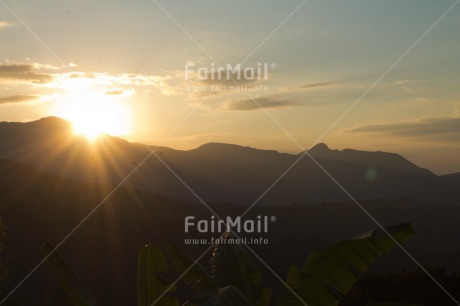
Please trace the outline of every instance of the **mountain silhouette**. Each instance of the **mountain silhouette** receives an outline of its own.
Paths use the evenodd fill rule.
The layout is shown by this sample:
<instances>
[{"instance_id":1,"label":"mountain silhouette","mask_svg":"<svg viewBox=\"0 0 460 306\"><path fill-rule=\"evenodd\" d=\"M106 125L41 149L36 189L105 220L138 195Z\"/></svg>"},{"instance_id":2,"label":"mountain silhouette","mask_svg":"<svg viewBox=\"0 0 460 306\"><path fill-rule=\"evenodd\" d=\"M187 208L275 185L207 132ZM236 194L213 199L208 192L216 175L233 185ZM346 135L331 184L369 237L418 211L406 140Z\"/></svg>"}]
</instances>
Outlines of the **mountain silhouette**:
<instances>
[{"instance_id":1,"label":"mountain silhouette","mask_svg":"<svg viewBox=\"0 0 460 306\"><path fill-rule=\"evenodd\" d=\"M137 250L147 242L160 246L175 243L197 258L208 246L193 246L184 244L184 238L207 237L211 234L184 233L184 217L195 216L197 220L210 218L210 212L202 205L182 202L156 194L122 186L62 245L59 251L104 305L134 305L136 297ZM47 240L55 246L113 189L112 185L91 184L61 177L14 161L0 160L0 216L8 227L8 237L1 257L9 271L7 280L0 289L0 295L4 296L22 280L42 259L38 250L40 245ZM325 249L337 240L350 238L377 226L353 203L342 202L311 205L256 206L246 218L255 219L257 215L276 216L276 222L269 225L269 232L263 235L269 240L269 245L256 245L252 248L280 275L285 276L290 266L300 266L311 251ZM458 239L454 233L460 232L460 207L434 204L410 200L362 201L364 207L385 226L410 221L414 226L416 235L406 246L411 253L427 267L440 265L452 271L460 269ZM58 280L48 265L44 264L20 288L5 305L68 305L65 295L58 289ZM414 268L413 264L402 251L396 250L389 256L384 258L376 269ZM215 203L210 206L221 216L237 217L245 210L246 206L232 205ZM222 145L210 145L220 150ZM277 286L278 282L274 278L272 286ZM245 149L254 154L253 149ZM264 152L270 156L274 152Z\"/></svg>"},{"instance_id":2,"label":"mountain silhouette","mask_svg":"<svg viewBox=\"0 0 460 306\"><path fill-rule=\"evenodd\" d=\"M452 174L444 175L440 177L443 182L450 185L455 188L460 189L460 173L454 173Z\"/></svg>"},{"instance_id":3,"label":"mountain silhouette","mask_svg":"<svg viewBox=\"0 0 460 306\"><path fill-rule=\"evenodd\" d=\"M383 152L370 152L347 149L339 151L330 149L324 144L319 144L309 150L308 154L291 154L221 143L209 143L188 151L131 143L122 139L105 135L99 138L97 142L91 143L84 138L73 135L70 124L55 116L28 123L0 123L0 158L18 161L63 177L87 182L116 184L121 181L150 154L151 155L128 180L126 184L146 191L158 193L192 203L200 202L190 189L205 202L224 202L250 205L264 194L259 203L282 205L343 201L350 199L337 184L332 181L330 175L358 200L408 198L443 204L460 204L460 190L453 185L456 178L441 177L412 163L398 154ZM277 184L265 192L277 180Z\"/></svg>"}]
</instances>

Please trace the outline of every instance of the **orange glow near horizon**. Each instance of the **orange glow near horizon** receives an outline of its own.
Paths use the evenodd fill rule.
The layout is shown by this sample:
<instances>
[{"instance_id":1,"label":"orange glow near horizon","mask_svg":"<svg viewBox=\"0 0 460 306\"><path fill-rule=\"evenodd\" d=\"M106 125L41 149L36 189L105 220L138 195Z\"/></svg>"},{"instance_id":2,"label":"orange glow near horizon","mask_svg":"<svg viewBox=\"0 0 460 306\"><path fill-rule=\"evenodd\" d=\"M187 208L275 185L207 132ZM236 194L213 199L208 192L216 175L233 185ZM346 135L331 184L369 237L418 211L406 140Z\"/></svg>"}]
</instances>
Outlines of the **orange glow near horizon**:
<instances>
[{"instance_id":1,"label":"orange glow near horizon","mask_svg":"<svg viewBox=\"0 0 460 306\"><path fill-rule=\"evenodd\" d=\"M122 97L111 96L99 91L84 87L82 88L76 88L67 92L59 101L54 111L54 115L58 116L70 121L76 134L84 136L92 141L102 134L108 134L114 136L125 136L130 134L131 125L130 120L129 110L124 101L122 101Z\"/></svg>"}]
</instances>

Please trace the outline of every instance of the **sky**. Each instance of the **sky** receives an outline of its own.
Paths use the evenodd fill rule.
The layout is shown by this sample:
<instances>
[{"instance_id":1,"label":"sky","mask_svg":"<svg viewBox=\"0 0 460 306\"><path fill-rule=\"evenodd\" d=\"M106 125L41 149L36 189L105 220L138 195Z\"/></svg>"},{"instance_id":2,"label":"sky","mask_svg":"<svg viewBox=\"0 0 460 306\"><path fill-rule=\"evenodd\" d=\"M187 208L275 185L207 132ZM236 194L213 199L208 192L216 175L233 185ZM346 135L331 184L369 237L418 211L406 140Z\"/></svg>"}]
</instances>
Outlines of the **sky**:
<instances>
[{"instance_id":1,"label":"sky","mask_svg":"<svg viewBox=\"0 0 460 306\"><path fill-rule=\"evenodd\" d=\"M228 1L100 0L96 1L40 0L0 0L0 121L30 121L49 116L59 116L70 120L79 131L86 134L106 132L132 141L181 149L192 149L209 142L222 142L292 153L296 153L324 141L331 148L397 152L417 164L439 174L460 172L460 6L454 0L320 1Z\"/></svg>"}]
</instances>

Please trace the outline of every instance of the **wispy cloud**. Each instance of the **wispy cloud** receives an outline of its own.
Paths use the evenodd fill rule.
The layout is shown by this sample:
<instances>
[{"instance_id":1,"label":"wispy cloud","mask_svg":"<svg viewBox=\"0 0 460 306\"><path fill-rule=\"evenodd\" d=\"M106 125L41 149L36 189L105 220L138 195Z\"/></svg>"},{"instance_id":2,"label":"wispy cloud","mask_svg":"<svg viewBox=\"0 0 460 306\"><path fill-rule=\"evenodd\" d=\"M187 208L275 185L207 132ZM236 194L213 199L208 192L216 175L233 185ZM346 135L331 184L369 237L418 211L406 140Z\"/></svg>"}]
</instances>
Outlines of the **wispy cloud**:
<instances>
[{"instance_id":1,"label":"wispy cloud","mask_svg":"<svg viewBox=\"0 0 460 306\"><path fill-rule=\"evenodd\" d=\"M11 96L1 97L0 98L0 105L5 104L19 103L28 102L39 100L40 97L36 95L9 95Z\"/></svg>"},{"instance_id":2,"label":"wispy cloud","mask_svg":"<svg viewBox=\"0 0 460 306\"><path fill-rule=\"evenodd\" d=\"M335 86L339 84L338 82L334 82L330 81L331 82L316 82L304 84L301 85L297 84L289 86L285 86L280 88L279 91L282 92L304 91L311 90L326 88Z\"/></svg>"},{"instance_id":3,"label":"wispy cloud","mask_svg":"<svg viewBox=\"0 0 460 306\"><path fill-rule=\"evenodd\" d=\"M159 90L164 95L171 95L171 88L166 82L167 77L151 75L133 74L111 74L103 72L66 72L53 75L54 81L48 85L51 87L65 89L73 89L93 87L105 88L105 95L119 95L130 96L134 94L136 90L132 87L153 87Z\"/></svg>"},{"instance_id":4,"label":"wispy cloud","mask_svg":"<svg viewBox=\"0 0 460 306\"><path fill-rule=\"evenodd\" d=\"M280 108L294 106L298 104L292 101L273 98L265 97L260 97L262 98L248 99L235 101L231 101L226 104L226 107L228 110L243 111L257 110L263 108Z\"/></svg>"},{"instance_id":5,"label":"wispy cloud","mask_svg":"<svg viewBox=\"0 0 460 306\"><path fill-rule=\"evenodd\" d=\"M326 87L331 86L337 84L334 82L319 82L317 83L312 83L303 85L299 88L304 89L312 89L322 87Z\"/></svg>"},{"instance_id":6,"label":"wispy cloud","mask_svg":"<svg viewBox=\"0 0 460 306\"><path fill-rule=\"evenodd\" d=\"M0 63L0 84L24 84L34 86L38 86L61 90L84 90L88 88L96 89L101 92L107 95L131 97L136 91L134 87L149 87L157 89L162 95L174 95L176 89L170 85L167 80L172 77L168 75L162 76L125 73L114 74L103 72L89 72L73 71L77 66L70 63L68 66L60 67L36 63L31 63L11 62L7 61L4 63Z\"/></svg>"},{"instance_id":7,"label":"wispy cloud","mask_svg":"<svg viewBox=\"0 0 460 306\"><path fill-rule=\"evenodd\" d=\"M393 84L398 85L417 84L418 83L425 83L428 81L424 80L410 80L404 79L406 80L400 80L393 82Z\"/></svg>"},{"instance_id":8,"label":"wispy cloud","mask_svg":"<svg viewBox=\"0 0 460 306\"><path fill-rule=\"evenodd\" d=\"M122 95L124 91L122 90L124 89L109 89L111 90L106 90L105 94L108 95Z\"/></svg>"},{"instance_id":9,"label":"wispy cloud","mask_svg":"<svg viewBox=\"0 0 460 306\"><path fill-rule=\"evenodd\" d=\"M135 92L136 91L132 88L127 89L123 88L113 88L111 89L107 89L105 92L106 95L113 96L121 96L128 97L132 96Z\"/></svg>"},{"instance_id":10,"label":"wispy cloud","mask_svg":"<svg viewBox=\"0 0 460 306\"><path fill-rule=\"evenodd\" d=\"M219 80L200 80L194 71L191 75L191 78L186 81L184 71L168 71L161 75L155 75L124 73L112 73L92 71L76 71L76 65L71 63L65 66L59 67L35 63L7 62L0 64L0 84L23 84L35 87L39 86L53 90L78 91L83 92L89 90L109 96L117 96L130 97L142 87L141 91L153 89L165 96L182 95L194 98L200 98L223 95L243 91L261 91L260 85L254 85L249 83L256 83L260 80L247 78L237 79L238 85L234 84L232 80L238 78L237 73L231 74L231 79L223 83ZM221 73L226 74L226 70Z\"/></svg>"},{"instance_id":11,"label":"wispy cloud","mask_svg":"<svg viewBox=\"0 0 460 306\"><path fill-rule=\"evenodd\" d=\"M0 21L0 29L3 28L8 27L12 24L8 24L10 23L4 21Z\"/></svg>"},{"instance_id":12,"label":"wispy cloud","mask_svg":"<svg viewBox=\"0 0 460 306\"><path fill-rule=\"evenodd\" d=\"M27 83L42 84L49 83L53 80L53 76L49 73L39 72L43 68L49 69L49 66L43 66L38 64L18 63L8 63L4 64L0 64L0 81L7 82L18 82Z\"/></svg>"},{"instance_id":13,"label":"wispy cloud","mask_svg":"<svg viewBox=\"0 0 460 306\"><path fill-rule=\"evenodd\" d=\"M439 140L440 141L460 141L460 117L433 117L431 118L424 118L417 121L400 122L392 123L367 125L358 127L348 130L348 132L374 134L384 135L396 137L417 138L421 138L433 141Z\"/></svg>"}]
</instances>

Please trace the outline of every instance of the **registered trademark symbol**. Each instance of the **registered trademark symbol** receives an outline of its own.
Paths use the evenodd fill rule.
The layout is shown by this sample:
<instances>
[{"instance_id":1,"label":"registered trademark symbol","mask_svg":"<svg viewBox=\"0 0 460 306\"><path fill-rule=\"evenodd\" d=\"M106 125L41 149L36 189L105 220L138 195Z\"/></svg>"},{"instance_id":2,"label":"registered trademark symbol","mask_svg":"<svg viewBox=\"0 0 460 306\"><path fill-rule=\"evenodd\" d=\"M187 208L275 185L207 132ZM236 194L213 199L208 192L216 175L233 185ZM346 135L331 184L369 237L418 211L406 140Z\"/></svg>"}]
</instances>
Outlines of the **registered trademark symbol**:
<instances>
[{"instance_id":1,"label":"registered trademark symbol","mask_svg":"<svg viewBox=\"0 0 460 306\"><path fill-rule=\"evenodd\" d=\"M273 63L270 65L271 69L276 69L276 65L277 64ZM275 219L276 219L276 218L275 217Z\"/></svg>"},{"instance_id":2,"label":"registered trademark symbol","mask_svg":"<svg viewBox=\"0 0 460 306\"><path fill-rule=\"evenodd\" d=\"M276 217L275 216L271 216L270 219L271 222L275 222L276 221Z\"/></svg>"}]
</instances>

